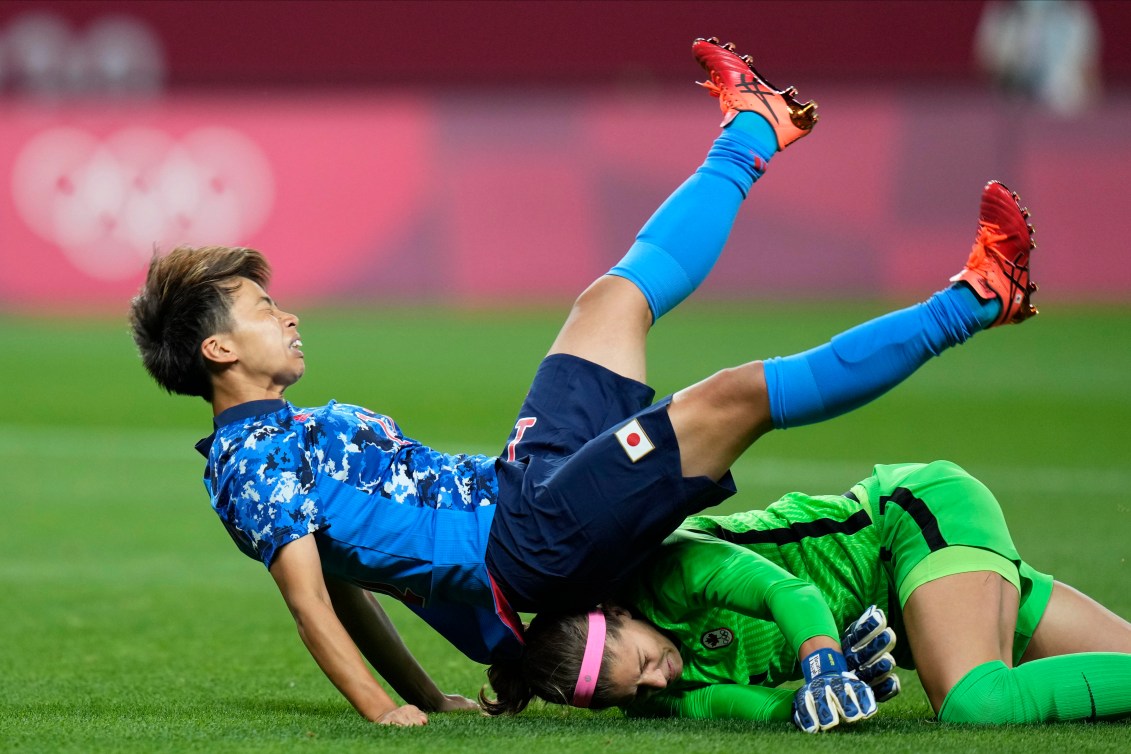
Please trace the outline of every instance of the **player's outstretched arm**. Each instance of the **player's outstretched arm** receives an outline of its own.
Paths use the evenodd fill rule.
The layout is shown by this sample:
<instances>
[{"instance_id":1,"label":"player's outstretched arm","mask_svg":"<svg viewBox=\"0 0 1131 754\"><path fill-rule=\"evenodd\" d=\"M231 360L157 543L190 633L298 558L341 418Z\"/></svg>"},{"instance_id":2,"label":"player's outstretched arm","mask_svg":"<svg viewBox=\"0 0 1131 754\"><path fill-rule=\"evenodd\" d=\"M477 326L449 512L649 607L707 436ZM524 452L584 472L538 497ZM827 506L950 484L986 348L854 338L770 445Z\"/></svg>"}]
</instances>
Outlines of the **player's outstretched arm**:
<instances>
[{"instance_id":1,"label":"player's outstretched arm","mask_svg":"<svg viewBox=\"0 0 1131 754\"><path fill-rule=\"evenodd\" d=\"M678 717L688 719L726 719L762 722L769 721L790 721L793 709L794 690L786 688L771 688L755 685L740 685L732 683L718 683L692 689L664 690L644 696L625 709L628 717Z\"/></svg>"},{"instance_id":2,"label":"player's outstretched arm","mask_svg":"<svg viewBox=\"0 0 1131 754\"><path fill-rule=\"evenodd\" d=\"M281 547L269 570L295 620L299 634L308 650L328 678L365 718L376 723L409 726L427 725L427 715L414 705L398 706L371 674L356 646L335 612L323 578L319 554L313 536L308 535Z\"/></svg>"},{"instance_id":3,"label":"player's outstretched arm","mask_svg":"<svg viewBox=\"0 0 1131 754\"><path fill-rule=\"evenodd\" d=\"M456 694L445 694L441 691L405 645L391 620L373 594L352 584L328 577L324 580L335 611L357 647L377 672L402 698L424 710L434 712L481 709L475 701Z\"/></svg>"}]
</instances>

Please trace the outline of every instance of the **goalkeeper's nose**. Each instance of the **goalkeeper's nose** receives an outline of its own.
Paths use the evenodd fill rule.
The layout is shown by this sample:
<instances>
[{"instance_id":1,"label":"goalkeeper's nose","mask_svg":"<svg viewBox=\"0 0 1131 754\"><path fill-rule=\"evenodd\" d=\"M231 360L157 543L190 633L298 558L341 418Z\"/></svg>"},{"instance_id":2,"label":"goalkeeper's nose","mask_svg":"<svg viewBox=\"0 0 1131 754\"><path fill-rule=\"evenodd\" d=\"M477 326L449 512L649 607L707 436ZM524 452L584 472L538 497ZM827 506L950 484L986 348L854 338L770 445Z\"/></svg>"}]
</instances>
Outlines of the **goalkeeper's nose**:
<instances>
[{"instance_id":1,"label":"goalkeeper's nose","mask_svg":"<svg viewBox=\"0 0 1131 754\"><path fill-rule=\"evenodd\" d=\"M669 682L666 667L656 666L646 669L642 675L639 682L639 686L651 689L665 689Z\"/></svg>"}]
</instances>

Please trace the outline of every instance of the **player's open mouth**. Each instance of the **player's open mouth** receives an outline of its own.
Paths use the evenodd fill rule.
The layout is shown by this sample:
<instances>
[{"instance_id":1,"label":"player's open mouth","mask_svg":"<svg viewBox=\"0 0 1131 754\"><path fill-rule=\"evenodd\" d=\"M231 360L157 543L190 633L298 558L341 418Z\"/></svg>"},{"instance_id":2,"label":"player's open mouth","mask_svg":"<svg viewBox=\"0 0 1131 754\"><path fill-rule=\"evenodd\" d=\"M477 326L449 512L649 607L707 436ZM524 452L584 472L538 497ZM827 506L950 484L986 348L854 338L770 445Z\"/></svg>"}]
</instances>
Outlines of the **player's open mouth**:
<instances>
[{"instance_id":1,"label":"player's open mouth","mask_svg":"<svg viewBox=\"0 0 1131 754\"><path fill-rule=\"evenodd\" d=\"M302 339L296 339L290 343L289 348L296 351L301 355L301 348L303 344Z\"/></svg>"}]
</instances>

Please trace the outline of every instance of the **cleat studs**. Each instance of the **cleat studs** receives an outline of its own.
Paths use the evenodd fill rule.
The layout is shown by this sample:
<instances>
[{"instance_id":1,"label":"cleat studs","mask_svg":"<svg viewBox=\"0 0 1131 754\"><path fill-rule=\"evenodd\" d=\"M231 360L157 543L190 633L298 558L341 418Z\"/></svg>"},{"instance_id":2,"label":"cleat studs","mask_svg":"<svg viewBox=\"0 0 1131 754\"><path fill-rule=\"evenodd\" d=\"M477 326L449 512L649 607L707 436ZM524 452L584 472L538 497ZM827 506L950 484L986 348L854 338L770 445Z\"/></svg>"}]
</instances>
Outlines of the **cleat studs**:
<instances>
[{"instance_id":1,"label":"cleat studs","mask_svg":"<svg viewBox=\"0 0 1131 754\"><path fill-rule=\"evenodd\" d=\"M714 36L707 38L705 41L715 45L720 45L720 41L718 37L712 37Z\"/></svg>"},{"instance_id":2,"label":"cleat studs","mask_svg":"<svg viewBox=\"0 0 1131 754\"><path fill-rule=\"evenodd\" d=\"M1028 293L1034 293L1038 291L1039 287L1036 283L1031 281L1028 286Z\"/></svg>"},{"instance_id":3,"label":"cleat studs","mask_svg":"<svg viewBox=\"0 0 1131 754\"><path fill-rule=\"evenodd\" d=\"M737 47L733 42L729 42L720 46L724 49L732 53L736 52Z\"/></svg>"},{"instance_id":4,"label":"cleat studs","mask_svg":"<svg viewBox=\"0 0 1131 754\"><path fill-rule=\"evenodd\" d=\"M788 86L782 93L787 96L797 98L799 93L795 86Z\"/></svg>"},{"instance_id":5,"label":"cleat studs","mask_svg":"<svg viewBox=\"0 0 1131 754\"><path fill-rule=\"evenodd\" d=\"M802 106L798 107L790 106L790 119L794 126L805 131L811 130L818 119L815 102L809 102Z\"/></svg>"}]
</instances>

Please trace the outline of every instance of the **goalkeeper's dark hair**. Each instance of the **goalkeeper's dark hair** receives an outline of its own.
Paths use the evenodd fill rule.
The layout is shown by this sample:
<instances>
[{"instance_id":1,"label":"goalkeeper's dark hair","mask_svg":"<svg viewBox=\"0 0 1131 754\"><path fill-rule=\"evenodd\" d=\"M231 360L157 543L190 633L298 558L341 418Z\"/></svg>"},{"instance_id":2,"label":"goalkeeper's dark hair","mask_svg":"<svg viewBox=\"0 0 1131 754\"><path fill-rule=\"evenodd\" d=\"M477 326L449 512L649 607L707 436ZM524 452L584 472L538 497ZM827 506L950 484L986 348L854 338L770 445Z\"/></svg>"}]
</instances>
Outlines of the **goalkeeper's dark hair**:
<instances>
[{"instance_id":1,"label":"goalkeeper's dark hair","mask_svg":"<svg viewBox=\"0 0 1131 754\"><path fill-rule=\"evenodd\" d=\"M260 252L249 248L212 246L206 247L179 246L166 256L153 255L145 283L130 303L129 322L132 336L147 371L159 385L169 392L212 399L213 390L210 369L201 351L201 343L211 335L230 329L230 308L240 277L250 279L266 289L271 273L270 266Z\"/></svg>"},{"instance_id":2,"label":"goalkeeper's dark hair","mask_svg":"<svg viewBox=\"0 0 1131 754\"><path fill-rule=\"evenodd\" d=\"M553 704L571 705L585 650L588 631L588 612L572 614L541 613L531 621L525 632L525 646L519 658L494 663L487 670L488 681L497 696L494 700L488 698L485 685L479 692L479 702L489 715L518 714L536 697ZM589 709L602 709L615 705L609 692L607 638L617 638L623 625L623 618L612 613L613 605L600 607L606 618L606 649Z\"/></svg>"}]
</instances>

